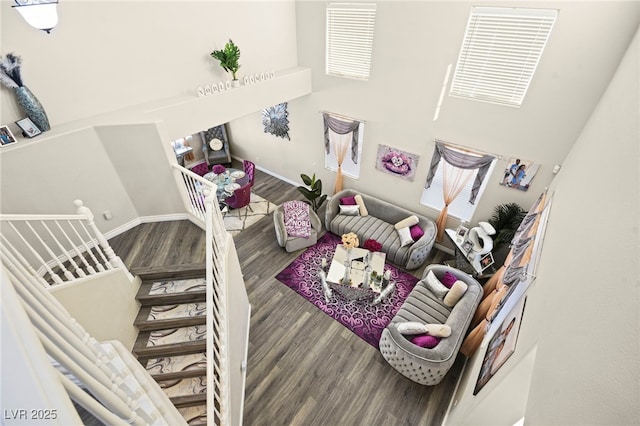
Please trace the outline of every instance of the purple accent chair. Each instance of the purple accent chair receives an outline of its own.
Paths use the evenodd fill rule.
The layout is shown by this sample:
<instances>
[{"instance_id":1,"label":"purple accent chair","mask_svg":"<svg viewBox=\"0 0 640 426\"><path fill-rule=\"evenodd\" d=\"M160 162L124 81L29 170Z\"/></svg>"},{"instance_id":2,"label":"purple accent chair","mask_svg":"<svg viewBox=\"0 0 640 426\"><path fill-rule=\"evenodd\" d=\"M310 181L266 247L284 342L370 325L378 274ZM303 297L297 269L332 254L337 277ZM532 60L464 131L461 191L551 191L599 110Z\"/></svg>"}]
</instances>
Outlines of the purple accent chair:
<instances>
[{"instance_id":1,"label":"purple accent chair","mask_svg":"<svg viewBox=\"0 0 640 426\"><path fill-rule=\"evenodd\" d=\"M255 174L255 164L252 162L248 160L243 160L243 168L246 175L249 179L250 184L252 188L254 184Z\"/></svg>"},{"instance_id":2,"label":"purple accent chair","mask_svg":"<svg viewBox=\"0 0 640 426\"><path fill-rule=\"evenodd\" d=\"M191 171L196 174L200 176L203 176L209 172L209 170L208 166L205 161L201 163L194 165L196 166L191 167Z\"/></svg>"},{"instance_id":3,"label":"purple accent chair","mask_svg":"<svg viewBox=\"0 0 640 426\"><path fill-rule=\"evenodd\" d=\"M233 195L230 196L224 199L224 203L230 208L234 209L238 209L238 214L239 218L241 218L239 209L246 206L249 210L253 211L250 206L251 194L251 183L249 182L234 191ZM245 211L245 216L246 218L247 211Z\"/></svg>"}]
</instances>

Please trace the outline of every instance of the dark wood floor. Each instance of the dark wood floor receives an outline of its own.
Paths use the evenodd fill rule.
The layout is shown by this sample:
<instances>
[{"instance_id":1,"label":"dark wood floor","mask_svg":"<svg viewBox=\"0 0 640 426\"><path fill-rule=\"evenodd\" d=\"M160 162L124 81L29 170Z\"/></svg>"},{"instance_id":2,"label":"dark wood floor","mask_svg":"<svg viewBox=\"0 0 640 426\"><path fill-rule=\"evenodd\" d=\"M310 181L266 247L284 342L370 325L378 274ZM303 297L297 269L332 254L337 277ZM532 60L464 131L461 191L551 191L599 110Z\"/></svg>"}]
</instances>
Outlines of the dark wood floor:
<instances>
[{"instance_id":1,"label":"dark wood floor","mask_svg":"<svg viewBox=\"0 0 640 426\"><path fill-rule=\"evenodd\" d=\"M234 238L252 310L244 414L244 425L438 425L442 422L463 364L460 357L443 382L433 387L420 386L403 377L387 364L379 352L274 278L276 274L297 257L298 253L287 253L277 245L271 216L267 216ZM115 251L131 269L138 270L184 263L202 263L204 259L204 231L187 221L144 224L109 241ZM258 171L254 189L257 194L277 204L302 197L294 186ZM418 269L413 275L420 276L422 271Z\"/></svg>"}]
</instances>

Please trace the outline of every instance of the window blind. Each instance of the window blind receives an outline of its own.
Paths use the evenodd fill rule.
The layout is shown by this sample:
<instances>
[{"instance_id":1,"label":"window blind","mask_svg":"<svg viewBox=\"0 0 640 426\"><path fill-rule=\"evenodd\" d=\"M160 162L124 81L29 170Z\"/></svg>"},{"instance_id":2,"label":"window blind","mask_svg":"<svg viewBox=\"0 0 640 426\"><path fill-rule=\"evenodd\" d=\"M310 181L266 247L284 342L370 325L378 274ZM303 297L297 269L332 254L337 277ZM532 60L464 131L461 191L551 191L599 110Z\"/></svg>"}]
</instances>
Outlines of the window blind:
<instances>
[{"instance_id":1,"label":"window blind","mask_svg":"<svg viewBox=\"0 0 640 426\"><path fill-rule=\"evenodd\" d=\"M329 3L326 9L326 74L368 80L370 72L376 11L376 4L370 3L360 3L356 4L344 3Z\"/></svg>"},{"instance_id":2,"label":"window blind","mask_svg":"<svg viewBox=\"0 0 640 426\"><path fill-rule=\"evenodd\" d=\"M450 92L451 96L461 97L519 107L522 103L549 37L558 14L557 10L473 7L460 52Z\"/></svg>"}]
</instances>

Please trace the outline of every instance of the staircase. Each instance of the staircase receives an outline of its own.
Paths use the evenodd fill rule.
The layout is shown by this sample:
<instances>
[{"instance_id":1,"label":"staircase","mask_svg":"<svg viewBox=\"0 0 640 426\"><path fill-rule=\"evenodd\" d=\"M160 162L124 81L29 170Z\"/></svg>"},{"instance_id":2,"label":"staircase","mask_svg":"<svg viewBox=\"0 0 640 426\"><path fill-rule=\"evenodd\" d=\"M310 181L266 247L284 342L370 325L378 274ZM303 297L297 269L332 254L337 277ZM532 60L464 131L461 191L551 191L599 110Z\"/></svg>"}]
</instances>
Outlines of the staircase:
<instances>
[{"instance_id":1,"label":"staircase","mask_svg":"<svg viewBox=\"0 0 640 426\"><path fill-rule=\"evenodd\" d=\"M177 272L173 270L155 271L151 273L139 273L142 283L136 298L141 304L140 310L134 323L140 331L132 352L167 395L189 425L207 425L206 388L206 369L207 365L206 348L206 282L204 265L192 266Z\"/></svg>"}]
</instances>

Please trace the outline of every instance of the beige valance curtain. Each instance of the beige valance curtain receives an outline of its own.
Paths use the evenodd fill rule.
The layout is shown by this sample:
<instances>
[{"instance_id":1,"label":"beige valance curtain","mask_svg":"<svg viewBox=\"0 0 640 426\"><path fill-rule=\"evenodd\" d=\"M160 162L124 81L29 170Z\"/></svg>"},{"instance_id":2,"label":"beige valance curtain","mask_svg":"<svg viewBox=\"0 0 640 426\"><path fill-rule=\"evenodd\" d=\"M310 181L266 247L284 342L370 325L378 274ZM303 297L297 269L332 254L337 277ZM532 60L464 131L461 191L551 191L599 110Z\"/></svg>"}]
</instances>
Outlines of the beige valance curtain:
<instances>
[{"instance_id":1,"label":"beige valance curtain","mask_svg":"<svg viewBox=\"0 0 640 426\"><path fill-rule=\"evenodd\" d=\"M361 121L355 120L351 121L334 117L327 113L323 113L324 125L325 151L328 155L332 146L330 142L333 138L334 144L333 150L336 154L337 164L337 171L336 180L334 188L334 194L342 190L343 181L342 170L342 165L347 153L350 149L352 162L357 165L358 159L358 148L359 133L358 131ZM330 138L330 130L341 137Z\"/></svg>"}]
</instances>

